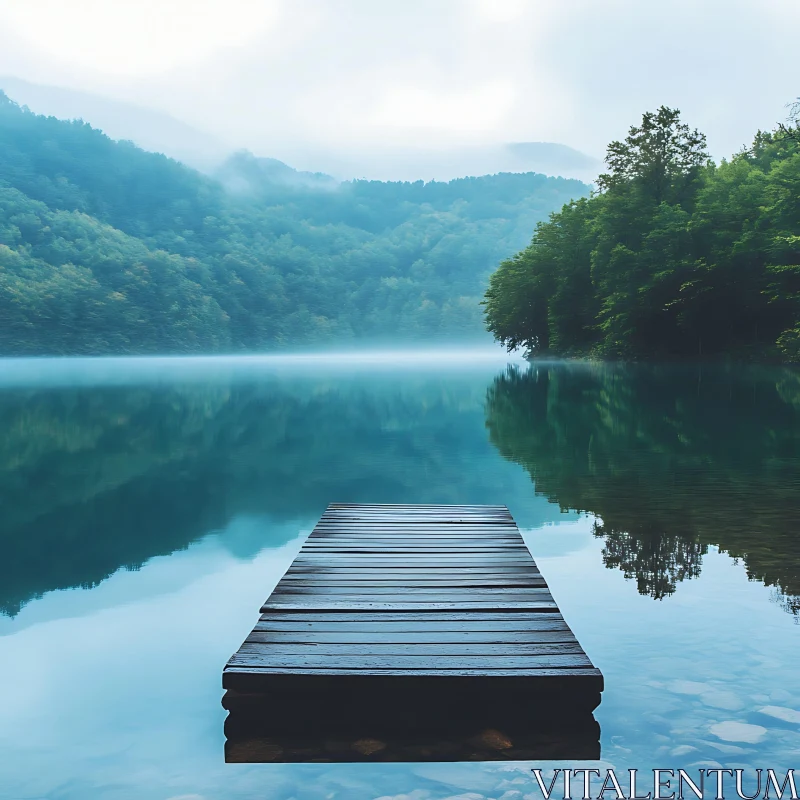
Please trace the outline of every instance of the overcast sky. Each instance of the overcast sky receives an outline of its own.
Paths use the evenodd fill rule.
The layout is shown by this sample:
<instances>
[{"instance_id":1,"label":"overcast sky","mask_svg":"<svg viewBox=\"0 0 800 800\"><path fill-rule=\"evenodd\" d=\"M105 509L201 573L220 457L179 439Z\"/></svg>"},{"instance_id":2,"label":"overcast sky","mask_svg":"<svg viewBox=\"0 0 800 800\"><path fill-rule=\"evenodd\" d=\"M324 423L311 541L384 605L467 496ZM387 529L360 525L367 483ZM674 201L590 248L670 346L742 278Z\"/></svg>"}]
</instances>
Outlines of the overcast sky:
<instances>
[{"instance_id":1,"label":"overcast sky","mask_svg":"<svg viewBox=\"0 0 800 800\"><path fill-rule=\"evenodd\" d=\"M43 83L67 86L152 106L264 156L307 147L440 147L462 143L556 141L601 157L609 140L622 137L643 112L664 104L682 109L686 121L706 132L714 156L730 154L748 141L757 128L768 128L786 117L785 104L800 94L800 66L797 59L800 2L796 0L0 0L0 72Z\"/></svg>"}]
</instances>

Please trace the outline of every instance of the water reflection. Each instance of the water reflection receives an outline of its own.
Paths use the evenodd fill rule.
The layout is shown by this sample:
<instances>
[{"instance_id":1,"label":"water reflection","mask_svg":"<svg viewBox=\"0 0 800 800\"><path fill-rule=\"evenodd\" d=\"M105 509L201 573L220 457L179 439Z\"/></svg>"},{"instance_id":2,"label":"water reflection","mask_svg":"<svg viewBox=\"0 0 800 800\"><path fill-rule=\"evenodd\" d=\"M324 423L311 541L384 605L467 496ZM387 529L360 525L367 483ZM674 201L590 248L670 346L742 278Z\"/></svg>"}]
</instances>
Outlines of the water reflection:
<instances>
[{"instance_id":1,"label":"water reflection","mask_svg":"<svg viewBox=\"0 0 800 800\"><path fill-rule=\"evenodd\" d=\"M567 364L542 364L523 370L513 367L496 379L487 394L486 413L490 439L504 457L525 467L538 492L563 507L597 515L593 534L604 541L603 562L636 581L639 593L660 599L675 593L678 583L698 576L710 544L742 561L749 577L778 589L780 603L795 616L800 612L800 372L781 368L670 367Z\"/></svg>"},{"instance_id":2,"label":"water reflection","mask_svg":"<svg viewBox=\"0 0 800 800\"><path fill-rule=\"evenodd\" d=\"M211 380L180 383L147 382L128 386L105 382L95 386L79 372L76 386L44 388L13 387L0 392L0 613L14 615L31 599L53 589L94 586L120 568L136 569L153 556L170 554L237 519L267 517L273 522L319 516L331 500L387 502L511 502L525 492L523 480L509 480L509 471L464 469L466 463L489 456L480 419L486 378L389 375L376 382L359 375L237 376L229 371ZM227 534L227 545L243 557L286 541L286 527L253 524L237 538ZM536 507L523 498L523 522L534 524L559 515L542 500Z\"/></svg>"}]
</instances>

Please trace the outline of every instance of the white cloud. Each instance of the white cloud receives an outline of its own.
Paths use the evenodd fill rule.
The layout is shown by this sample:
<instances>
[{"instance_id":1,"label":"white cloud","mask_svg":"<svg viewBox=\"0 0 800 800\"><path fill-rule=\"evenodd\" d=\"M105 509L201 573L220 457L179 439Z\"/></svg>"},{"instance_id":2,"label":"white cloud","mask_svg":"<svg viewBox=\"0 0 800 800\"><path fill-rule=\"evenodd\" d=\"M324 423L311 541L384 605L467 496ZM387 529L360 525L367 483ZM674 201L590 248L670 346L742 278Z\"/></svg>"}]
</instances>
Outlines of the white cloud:
<instances>
[{"instance_id":1,"label":"white cloud","mask_svg":"<svg viewBox=\"0 0 800 800\"><path fill-rule=\"evenodd\" d=\"M494 81L481 83L468 89L430 88L421 84L389 87L379 102L367 117L367 122L379 128L416 130L423 129L447 133L455 137L496 130L506 119L512 108L515 97L514 85L509 81Z\"/></svg>"},{"instance_id":2,"label":"white cloud","mask_svg":"<svg viewBox=\"0 0 800 800\"><path fill-rule=\"evenodd\" d=\"M475 10L478 16L486 21L505 23L514 21L523 16L535 6L528 0L475 0L474 5Z\"/></svg>"},{"instance_id":3,"label":"white cloud","mask_svg":"<svg viewBox=\"0 0 800 800\"><path fill-rule=\"evenodd\" d=\"M62 59L69 64L127 77L159 73L183 63L201 60L223 48L241 45L257 37L278 21L280 6L273 0L193 0L189 3L178 0L58 0L5 0L0 9L0 21L20 37L48 56Z\"/></svg>"}]
</instances>

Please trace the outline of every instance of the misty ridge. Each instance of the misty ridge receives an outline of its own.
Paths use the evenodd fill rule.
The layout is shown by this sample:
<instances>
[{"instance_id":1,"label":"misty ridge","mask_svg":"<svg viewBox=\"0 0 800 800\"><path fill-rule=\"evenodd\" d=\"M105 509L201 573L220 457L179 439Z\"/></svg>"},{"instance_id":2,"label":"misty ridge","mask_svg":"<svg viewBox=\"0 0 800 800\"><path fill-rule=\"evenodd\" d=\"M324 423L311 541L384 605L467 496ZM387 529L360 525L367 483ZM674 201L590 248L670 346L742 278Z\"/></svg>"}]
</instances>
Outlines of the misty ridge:
<instances>
[{"instance_id":1,"label":"misty ridge","mask_svg":"<svg viewBox=\"0 0 800 800\"><path fill-rule=\"evenodd\" d=\"M299 173L326 174L340 182L357 178L388 181L449 180L460 177L505 172L534 172L591 182L602 168L601 160L566 145L552 142L511 142L490 144L451 144L445 148L432 145L380 146L376 144L349 149L342 145L326 147L305 142L302 149L288 150L284 158L264 158L268 161L293 163ZM0 76L0 89L16 102L39 114L65 119L82 119L116 140L129 140L145 150L162 153L212 176L231 154L243 149L162 111L80 90L38 84L13 76Z\"/></svg>"},{"instance_id":2,"label":"misty ridge","mask_svg":"<svg viewBox=\"0 0 800 800\"><path fill-rule=\"evenodd\" d=\"M341 180L322 171L296 170L279 160L238 151L199 171L162 153L149 152L122 137L118 142L88 122L40 115L3 94L0 111L0 311L8 322L0 334L0 356L253 352L290 347L363 342L384 345L407 341L455 340L488 343L480 304L490 276L498 262L526 245L537 222L590 189L582 181L530 172L506 172L441 181ZM156 113L164 138L202 150L210 142L191 137L181 123ZM115 135L123 136L136 107L98 100L95 106L116 122ZM92 97L83 93L65 92L58 110L63 114ZM586 156L557 145L541 145L547 151L585 165ZM506 147L511 159L528 158L537 145ZM156 138L152 115L140 123Z\"/></svg>"}]
</instances>

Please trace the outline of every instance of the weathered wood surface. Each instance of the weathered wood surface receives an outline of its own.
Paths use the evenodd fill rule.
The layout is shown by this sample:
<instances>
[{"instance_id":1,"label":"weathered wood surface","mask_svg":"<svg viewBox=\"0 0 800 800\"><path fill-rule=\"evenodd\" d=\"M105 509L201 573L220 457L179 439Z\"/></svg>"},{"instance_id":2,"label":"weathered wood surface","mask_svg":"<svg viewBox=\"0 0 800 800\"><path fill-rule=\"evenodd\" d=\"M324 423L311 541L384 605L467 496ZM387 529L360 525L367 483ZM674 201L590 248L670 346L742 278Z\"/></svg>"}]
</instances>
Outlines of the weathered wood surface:
<instances>
[{"instance_id":1,"label":"weathered wood surface","mask_svg":"<svg viewBox=\"0 0 800 800\"><path fill-rule=\"evenodd\" d=\"M293 563L262 607L259 622L223 671L223 687L229 691L223 703L231 712L227 729L251 736L266 725L298 731L327 719L347 717L357 729L393 726L412 732L435 724L444 716L477 732L497 722L509 730L576 714L584 732L604 682L566 623L507 509L501 506L394 506L331 504L310 535Z\"/></svg>"}]
</instances>

